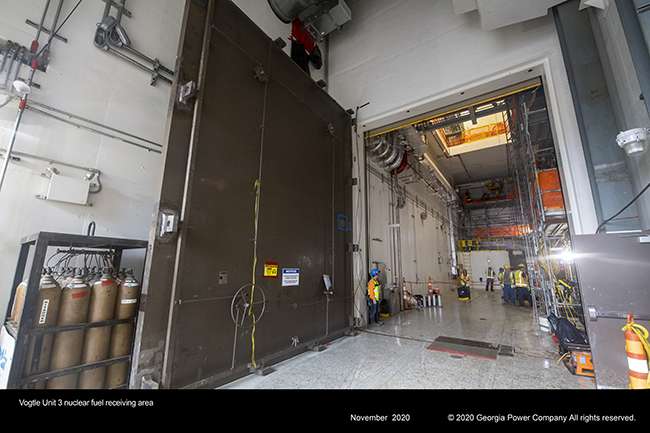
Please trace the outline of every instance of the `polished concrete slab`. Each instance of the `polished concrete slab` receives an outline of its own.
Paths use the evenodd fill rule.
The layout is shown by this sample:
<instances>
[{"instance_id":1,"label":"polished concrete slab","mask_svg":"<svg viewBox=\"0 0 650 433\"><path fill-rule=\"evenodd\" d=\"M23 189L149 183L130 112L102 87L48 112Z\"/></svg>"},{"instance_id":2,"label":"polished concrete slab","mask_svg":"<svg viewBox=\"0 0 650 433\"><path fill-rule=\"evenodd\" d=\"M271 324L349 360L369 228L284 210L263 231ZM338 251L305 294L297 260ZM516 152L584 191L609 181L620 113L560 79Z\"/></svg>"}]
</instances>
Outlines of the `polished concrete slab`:
<instances>
[{"instance_id":1,"label":"polished concrete slab","mask_svg":"<svg viewBox=\"0 0 650 433\"><path fill-rule=\"evenodd\" d=\"M501 290L490 292L474 289L470 300L459 301L455 290L445 289L441 294L442 306L409 310L383 319L383 326L358 328L358 336L343 337L329 344L326 350L319 352L307 352L273 366L273 372L265 376L251 375L225 385L220 389L596 389L592 378L571 374L559 359L557 345L547 331L542 331L534 321L532 309L502 305ZM446 341L465 340L503 348L495 357L472 356L458 351L431 350L429 346L439 337Z\"/></svg>"}]
</instances>

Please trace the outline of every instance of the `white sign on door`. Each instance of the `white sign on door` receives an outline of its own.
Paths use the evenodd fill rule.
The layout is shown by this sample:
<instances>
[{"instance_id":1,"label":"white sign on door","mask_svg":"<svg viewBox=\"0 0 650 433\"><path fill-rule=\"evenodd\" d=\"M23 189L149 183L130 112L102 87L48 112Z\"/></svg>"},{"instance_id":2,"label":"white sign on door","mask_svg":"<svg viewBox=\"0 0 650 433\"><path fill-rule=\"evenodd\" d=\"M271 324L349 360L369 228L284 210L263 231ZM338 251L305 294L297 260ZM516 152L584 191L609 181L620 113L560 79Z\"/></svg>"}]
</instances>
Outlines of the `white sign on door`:
<instances>
[{"instance_id":1,"label":"white sign on door","mask_svg":"<svg viewBox=\"0 0 650 433\"><path fill-rule=\"evenodd\" d=\"M284 268L282 271L282 286L299 286L299 269L295 268Z\"/></svg>"}]
</instances>

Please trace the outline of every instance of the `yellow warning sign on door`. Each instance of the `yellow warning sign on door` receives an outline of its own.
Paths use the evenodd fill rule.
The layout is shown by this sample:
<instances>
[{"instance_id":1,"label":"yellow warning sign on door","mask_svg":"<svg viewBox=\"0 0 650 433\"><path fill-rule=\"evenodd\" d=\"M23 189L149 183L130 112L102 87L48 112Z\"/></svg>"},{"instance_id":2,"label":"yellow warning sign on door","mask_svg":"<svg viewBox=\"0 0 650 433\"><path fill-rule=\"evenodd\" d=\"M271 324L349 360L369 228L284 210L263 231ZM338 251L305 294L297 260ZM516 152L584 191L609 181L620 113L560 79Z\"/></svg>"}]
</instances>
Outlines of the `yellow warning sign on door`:
<instances>
[{"instance_id":1,"label":"yellow warning sign on door","mask_svg":"<svg viewBox=\"0 0 650 433\"><path fill-rule=\"evenodd\" d=\"M278 264L275 262L265 262L264 271L264 277L267 278L278 278Z\"/></svg>"}]
</instances>

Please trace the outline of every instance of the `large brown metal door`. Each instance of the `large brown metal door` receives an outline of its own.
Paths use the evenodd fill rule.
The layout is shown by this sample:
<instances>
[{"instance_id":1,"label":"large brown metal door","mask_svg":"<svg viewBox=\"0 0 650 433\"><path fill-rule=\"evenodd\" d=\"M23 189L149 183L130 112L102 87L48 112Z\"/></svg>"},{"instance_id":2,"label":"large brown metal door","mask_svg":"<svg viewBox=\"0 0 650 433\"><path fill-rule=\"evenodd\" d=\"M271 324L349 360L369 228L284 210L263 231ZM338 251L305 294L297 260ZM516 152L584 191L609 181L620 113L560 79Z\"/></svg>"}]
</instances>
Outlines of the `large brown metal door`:
<instances>
[{"instance_id":1,"label":"large brown metal door","mask_svg":"<svg viewBox=\"0 0 650 433\"><path fill-rule=\"evenodd\" d=\"M180 65L175 100L170 110L164 170L143 285L143 300L139 320L135 360L130 387L140 388L143 379L150 379L166 388L213 387L292 354L338 337L353 325L349 218L351 214L351 117L233 4L225 0L188 2L179 51ZM179 100L187 82L196 83L196 95ZM325 274L333 281L330 293L326 293Z\"/></svg>"}]
</instances>

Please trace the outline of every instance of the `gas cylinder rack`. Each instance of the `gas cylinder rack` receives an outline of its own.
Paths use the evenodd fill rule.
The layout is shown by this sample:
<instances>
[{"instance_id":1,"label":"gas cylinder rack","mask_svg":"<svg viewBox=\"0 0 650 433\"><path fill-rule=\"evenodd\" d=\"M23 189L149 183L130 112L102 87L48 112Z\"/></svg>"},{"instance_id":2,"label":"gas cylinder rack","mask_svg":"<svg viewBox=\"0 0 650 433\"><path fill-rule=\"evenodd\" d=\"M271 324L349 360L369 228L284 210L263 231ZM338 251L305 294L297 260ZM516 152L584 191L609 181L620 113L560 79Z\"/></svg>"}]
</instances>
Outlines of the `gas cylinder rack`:
<instances>
[{"instance_id":1,"label":"gas cylinder rack","mask_svg":"<svg viewBox=\"0 0 650 433\"><path fill-rule=\"evenodd\" d=\"M36 374L25 373L25 366L28 362L33 366L40 365L40 350L29 350L30 344L41 345L45 335L85 329L108 327L127 323L135 324L137 317L137 306L132 317L122 319L104 320L91 323L81 323L43 328L36 325L35 318L40 281L49 247L64 247L70 249L87 249L91 251L104 251L111 255L111 263L114 269L119 269L125 250L144 249L143 258L149 241L48 232L40 232L23 238L17 264L5 321L5 331L16 341L13 357L7 378L6 389L34 388L36 384L50 379L125 362L130 366L132 347L128 354L113 358ZM21 317L17 324L12 318L13 304L18 286L27 279ZM31 266L26 270L31 254ZM137 302L139 306L139 295ZM32 356L27 354L33 352Z\"/></svg>"}]
</instances>

